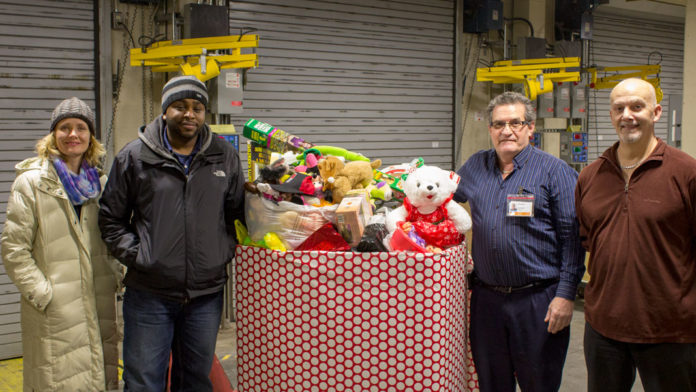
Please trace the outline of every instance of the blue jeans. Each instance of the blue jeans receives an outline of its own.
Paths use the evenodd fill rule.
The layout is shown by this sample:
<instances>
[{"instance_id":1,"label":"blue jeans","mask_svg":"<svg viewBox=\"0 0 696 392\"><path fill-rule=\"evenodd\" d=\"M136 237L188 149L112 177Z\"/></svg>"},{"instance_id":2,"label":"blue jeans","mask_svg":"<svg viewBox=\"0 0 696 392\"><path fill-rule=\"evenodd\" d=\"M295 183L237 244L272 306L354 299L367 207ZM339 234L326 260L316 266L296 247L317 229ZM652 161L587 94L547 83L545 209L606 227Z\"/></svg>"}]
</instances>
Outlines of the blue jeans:
<instances>
[{"instance_id":1,"label":"blue jeans","mask_svg":"<svg viewBox=\"0 0 696 392\"><path fill-rule=\"evenodd\" d=\"M124 391L141 392L160 392L165 390L170 352L172 356L171 392L190 391L200 392L212 391L212 384L209 378L215 351L216 340L223 306L223 291L194 299L187 303L182 303L165 299L137 289L127 288L125 293L123 307L124 329L123 351L124 367L123 379L125 384Z\"/></svg>"}]
</instances>

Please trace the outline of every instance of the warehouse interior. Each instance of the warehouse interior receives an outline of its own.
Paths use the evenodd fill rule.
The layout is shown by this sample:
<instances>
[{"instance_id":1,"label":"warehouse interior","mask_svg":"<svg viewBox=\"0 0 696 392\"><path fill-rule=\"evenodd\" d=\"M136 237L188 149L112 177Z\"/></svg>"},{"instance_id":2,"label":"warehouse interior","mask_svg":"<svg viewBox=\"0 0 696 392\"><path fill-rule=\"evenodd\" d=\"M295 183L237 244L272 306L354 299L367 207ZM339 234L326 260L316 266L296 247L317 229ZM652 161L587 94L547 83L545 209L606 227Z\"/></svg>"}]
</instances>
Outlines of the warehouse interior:
<instances>
[{"instance_id":1,"label":"warehouse interior","mask_svg":"<svg viewBox=\"0 0 696 392\"><path fill-rule=\"evenodd\" d=\"M696 111L683 110L696 100L696 74L684 71L696 68L696 2L685 0L385 0L370 1L304 0L187 1L183 0L96 0L38 1L0 0L0 61L4 66L0 93L0 232L6 219L6 207L16 163L34 154L35 141L45 134L51 111L61 99L76 95L96 109L98 137L107 148L106 167L117 152L137 135L137 129L160 114L160 92L166 80L179 73L195 75L206 82L212 98L208 122L237 145L246 169L252 172L245 158L251 153L241 131L247 119L256 118L314 143L339 146L395 166L421 156L427 163L451 170L460 167L474 152L491 147L485 108L492 97L506 90L521 91L537 103L538 123L532 143L580 171L617 140L608 112L609 92L616 82L631 75L643 78L657 86L666 115L656 125L656 136L696 157L696 135L686 124L696 123ZM0 262L0 360L21 357L20 296ZM235 322L231 280L225 318L228 328ZM189 46L199 53L178 51ZM574 319L583 318L579 309Z\"/></svg>"}]
</instances>

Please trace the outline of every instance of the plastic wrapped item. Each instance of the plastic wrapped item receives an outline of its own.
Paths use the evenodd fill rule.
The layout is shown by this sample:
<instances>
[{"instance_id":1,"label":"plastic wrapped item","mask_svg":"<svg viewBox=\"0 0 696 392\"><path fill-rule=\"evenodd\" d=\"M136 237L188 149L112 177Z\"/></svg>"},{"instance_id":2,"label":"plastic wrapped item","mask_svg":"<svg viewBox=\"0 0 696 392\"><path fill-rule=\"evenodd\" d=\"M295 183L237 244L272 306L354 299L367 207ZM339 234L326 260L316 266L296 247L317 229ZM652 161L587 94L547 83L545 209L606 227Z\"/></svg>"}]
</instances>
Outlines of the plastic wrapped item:
<instances>
[{"instance_id":1,"label":"plastic wrapped item","mask_svg":"<svg viewBox=\"0 0 696 392\"><path fill-rule=\"evenodd\" d=\"M349 244L345 240L338 232L331 223L327 223L312 234L301 244L294 249L298 251L307 250L336 251L348 251L351 249Z\"/></svg>"},{"instance_id":2,"label":"plastic wrapped item","mask_svg":"<svg viewBox=\"0 0 696 392\"><path fill-rule=\"evenodd\" d=\"M366 226L362 237L356 248L358 252L384 252L389 250L383 244L384 237L389 234L384 223L373 223Z\"/></svg>"},{"instance_id":3,"label":"plastic wrapped item","mask_svg":"<svg viewBox=\"0 0 696 392\"><path fill-rule=\"evenodd\" d=\"M254 242L260 242L267 233L273 232L278 235L287 249L291 250L297 247L316 231L329 222L335 223L336 219L335 211L338 206L315 207L301 205L285 201L275 202L265 199L259 195L246 193L246 200L245 217L249 237Z\"/></svg>"}]
</instances>

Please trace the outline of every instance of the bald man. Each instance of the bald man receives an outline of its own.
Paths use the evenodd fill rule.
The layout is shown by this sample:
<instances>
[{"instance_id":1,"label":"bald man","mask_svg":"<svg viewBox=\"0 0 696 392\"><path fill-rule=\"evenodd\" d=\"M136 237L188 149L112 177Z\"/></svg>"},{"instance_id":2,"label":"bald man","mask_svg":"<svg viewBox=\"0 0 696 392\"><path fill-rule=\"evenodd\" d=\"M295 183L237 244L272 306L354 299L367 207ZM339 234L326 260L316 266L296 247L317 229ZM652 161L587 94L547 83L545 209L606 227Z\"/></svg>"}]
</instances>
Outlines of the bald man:
<instances>
[{"instance_id":1,"label":"bald man","mask_svg":"<svg viewBox=\"0 0 696 392\"><path fill-rule=\"evenodd\" d=\"M610 94L610 116L619 140L580 173L575 193L576 209L583 245L590 253L588 268L591 278L585 290L585 310L586 324L584 342L589 391L630 391L638 371L646 391L696 391L696 160L654 136L654 126L662 114L652 85L640 79L627 79L617 85Z\"/></svg>"}]
</instances>

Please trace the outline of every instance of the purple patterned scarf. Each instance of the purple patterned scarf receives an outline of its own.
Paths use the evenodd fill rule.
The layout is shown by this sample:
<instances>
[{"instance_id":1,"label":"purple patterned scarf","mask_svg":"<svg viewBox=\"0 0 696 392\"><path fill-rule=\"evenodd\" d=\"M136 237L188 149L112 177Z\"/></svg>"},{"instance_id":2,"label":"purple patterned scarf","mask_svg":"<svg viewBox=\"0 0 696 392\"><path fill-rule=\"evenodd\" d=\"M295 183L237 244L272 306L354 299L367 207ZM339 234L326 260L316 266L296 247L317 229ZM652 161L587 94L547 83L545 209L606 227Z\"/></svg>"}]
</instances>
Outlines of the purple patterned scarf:
<instances>
[{"instance_id":1,"label":"purple patterned scarf","mask_svg":"<svg viewBox=\"0 0 696 392\"><path fill-rule=\"evenodd\" d=\"M94 198L98 197L101 191L101 187L99 175L96 169L92 167L83 159L79 174L75 174L68 169L66 163L61 159L56 156L53 160L54 166L72 204L75 205L81 205L88 200Z\"/></svg>"}]
</instances>

